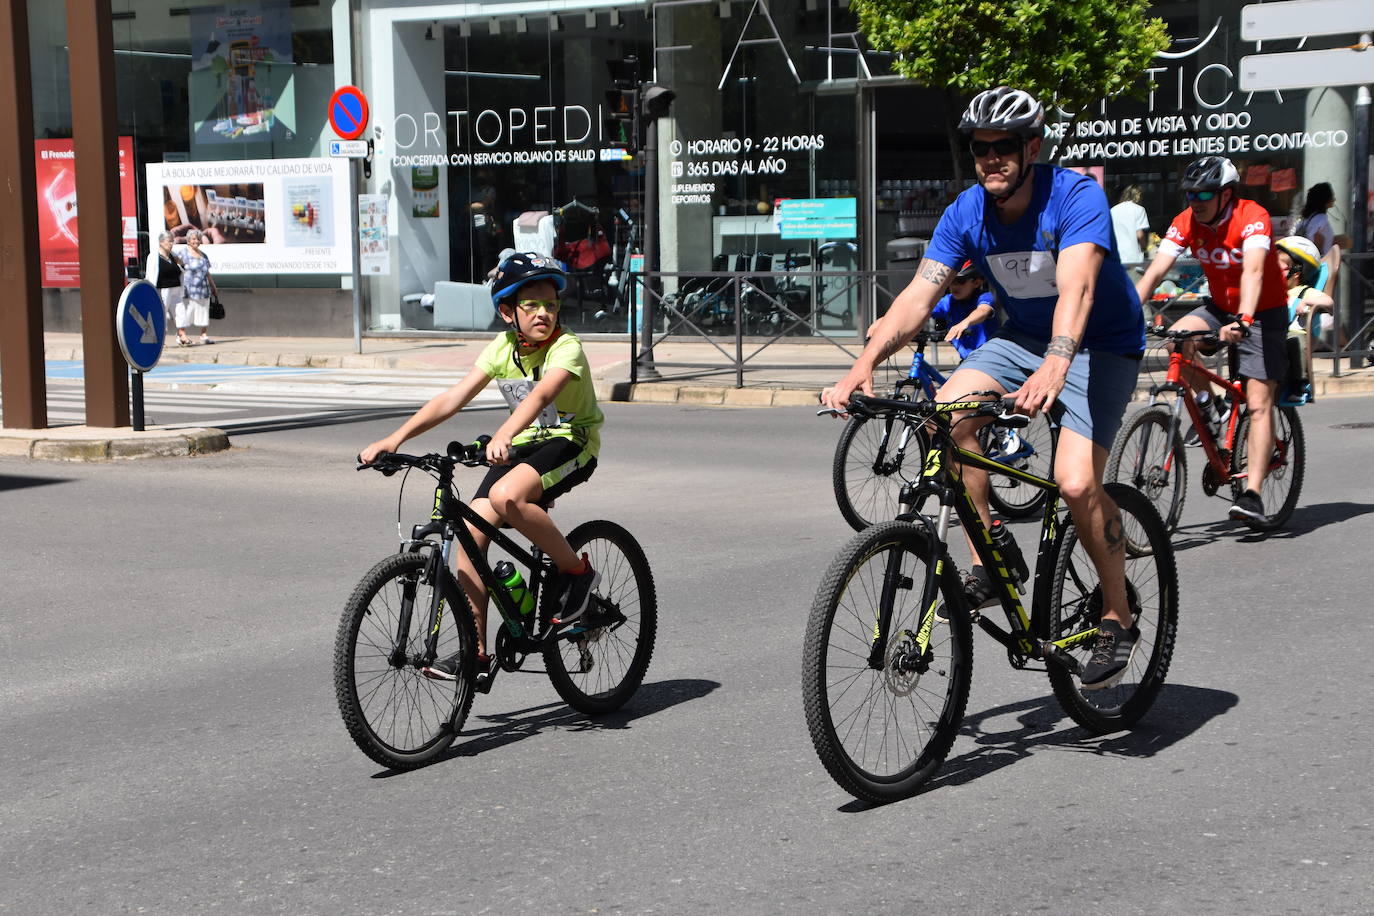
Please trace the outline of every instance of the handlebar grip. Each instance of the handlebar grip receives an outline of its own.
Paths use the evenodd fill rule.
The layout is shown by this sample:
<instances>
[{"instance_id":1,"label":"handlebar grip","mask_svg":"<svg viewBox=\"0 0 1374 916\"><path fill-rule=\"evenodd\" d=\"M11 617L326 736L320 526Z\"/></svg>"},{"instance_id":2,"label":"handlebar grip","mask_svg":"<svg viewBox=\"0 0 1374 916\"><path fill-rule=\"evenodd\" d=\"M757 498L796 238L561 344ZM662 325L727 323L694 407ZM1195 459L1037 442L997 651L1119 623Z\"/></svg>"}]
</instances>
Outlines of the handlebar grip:
<instances>
[{"instance_id":1,"label":"handlebar grip","mask_svg":"<svg viewBox=\"0 0 1374 916\"><path fill-rule=\"evenodd\" d=\"M488 435L481 435L474 442L465 444L457 441L452 441L448 444L446 452L449 457L458 461L472 463L485 463L485 450L492 437Z\"/></svg>"}]
</instances>

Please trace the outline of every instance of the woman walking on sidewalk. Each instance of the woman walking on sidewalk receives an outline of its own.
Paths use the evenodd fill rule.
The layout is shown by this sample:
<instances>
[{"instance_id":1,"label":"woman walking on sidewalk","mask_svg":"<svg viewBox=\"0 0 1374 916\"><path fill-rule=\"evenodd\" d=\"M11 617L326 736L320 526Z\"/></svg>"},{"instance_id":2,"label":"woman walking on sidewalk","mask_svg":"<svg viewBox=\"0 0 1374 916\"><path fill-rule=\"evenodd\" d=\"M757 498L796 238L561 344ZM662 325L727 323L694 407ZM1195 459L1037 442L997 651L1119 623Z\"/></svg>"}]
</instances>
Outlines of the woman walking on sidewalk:
<instances>
[{"instance_id":1,"label":"woman walking on sidewalk","mask_svg":"<svg viewBox=\"0 0 1374 916\"><path fill-rule=\"evenodd\" d=\"M158 249L149 253L144 274L145 279L154 285L163 301L166 323L169 327L175 323L175 311L182 299L182 269L179 256L173 252L174 235L170 232L164 231L158 235Z\"/></svg>"},{"instance_id":2,"label":"woman walking on sidewalk","mask_svg":"<svg viewBox=\"0 0 1374 916\"><path fill-rule=\"evenodd\" d=\"M194 228L187 233L186 246L180 251L184 297L177 307L176 320L179 347L193 345L187 330L193 326L200 328L200 344L209 344L213 342L208 336L210 298L218 293L210 273L210 260L201 247L203 237L201 231Z\"/></svg>"}]
</instances>

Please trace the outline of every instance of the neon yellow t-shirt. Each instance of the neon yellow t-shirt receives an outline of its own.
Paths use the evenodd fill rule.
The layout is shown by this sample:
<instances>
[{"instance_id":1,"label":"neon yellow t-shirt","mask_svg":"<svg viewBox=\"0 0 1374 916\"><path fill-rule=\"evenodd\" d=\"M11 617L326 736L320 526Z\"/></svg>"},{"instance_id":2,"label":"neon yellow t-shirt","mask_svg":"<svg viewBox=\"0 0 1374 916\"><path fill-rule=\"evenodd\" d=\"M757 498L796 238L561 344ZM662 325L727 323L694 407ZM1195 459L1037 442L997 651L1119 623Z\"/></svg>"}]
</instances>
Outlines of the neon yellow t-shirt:
<instances>
[{"instance_id":1,"label":"neon yellow t-shirt","mask_svg":"<svg viewBox=\"0 0 1374 916\"><path fill-rule=\"evenodd\" d=\"M604 420L594 393L591 372L580 338L564 329L553 342L529 355L521 354L517 363L516 333L504 332L487 345L476 360L476 368L496 380L512 411L551 369L564 369L574 376L556 397L551 410L544 411L534 424L512 439L512 445L521 445L554 437L567 437L579 442L591 457L598 456L600 440L599 432Z\"/></svg>"}]
</instances>

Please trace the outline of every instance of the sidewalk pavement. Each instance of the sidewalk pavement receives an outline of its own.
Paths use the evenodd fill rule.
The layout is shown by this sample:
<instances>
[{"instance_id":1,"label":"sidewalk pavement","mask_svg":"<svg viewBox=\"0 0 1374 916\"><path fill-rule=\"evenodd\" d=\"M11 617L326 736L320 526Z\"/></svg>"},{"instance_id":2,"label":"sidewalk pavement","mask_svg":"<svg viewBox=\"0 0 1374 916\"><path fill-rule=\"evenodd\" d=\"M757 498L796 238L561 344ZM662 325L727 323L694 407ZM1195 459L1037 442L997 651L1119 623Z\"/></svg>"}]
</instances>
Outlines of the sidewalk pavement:
<instances>
[{"instance_id":1,"label":"sidewalk pavement","mask_svg":"<svg viewBox=\"0 0 1374 916\"><path fill-rule=\"evenodd\" d=\"M860 349L855 341L781 340L773 344L745 343L741 355L744 361L743 387L737 387L734 339L673 339L656 344L653 355L656 379L641 370L637 383L631 384L631 352L628 340L586 337L583 344L601 400L751 407L815 407L819 391L845 374ZM351 338L225 337L209 345L164 348L162 362L331 369L384 369L426 372L456 381L469 369L489 338L364 338L358 354ZM228 436L216 429L156 428L145 432L77 426L42 430L0 429L0 456L79 460L203 454L229 448ZM1374 368L1350 369L1347 363L1340 378L1330 376L1330 362L1319 358L1314 362L1314 385L1318 398L1374 393ZM77 333L46 333L45 358L50 361L82 360L82 338ZM1146 357L1138 393L1141 398L1162 374L1159 360ZM895 363L875 381L879 388L890 386L906 367ZM942 346L931 358L945 369L954 362L951 350ZM156 369L144 378L147 390L159 387Z\"/></svg>"}]
</instances>

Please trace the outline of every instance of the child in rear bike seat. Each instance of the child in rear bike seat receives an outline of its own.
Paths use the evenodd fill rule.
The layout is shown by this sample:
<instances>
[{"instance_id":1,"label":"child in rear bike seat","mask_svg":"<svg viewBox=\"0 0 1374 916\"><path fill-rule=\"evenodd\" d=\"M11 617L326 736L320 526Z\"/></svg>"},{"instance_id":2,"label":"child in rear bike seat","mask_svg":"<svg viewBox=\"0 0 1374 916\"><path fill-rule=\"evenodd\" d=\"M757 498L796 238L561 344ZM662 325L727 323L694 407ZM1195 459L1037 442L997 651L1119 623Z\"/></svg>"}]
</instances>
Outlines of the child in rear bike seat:
<instances>
[{"instance_id":1,"label":"child in rear bike seat","mask_svg":"<svg viewBox=\"0 0 1374 916\"><path fill-rule=\"evenodd\" d=\"M449 390L433 398L391 435L368 446L359 456L364 463L399 449L403 443L453 416L495 378L512 412L485 448L491 469L468 503L487 521L508 523L541 549L559 569L556 625L580 619L600 578L584 556L578 558L545 509L553 500L589 478L596 467L603 416L594 394L590 368L579 338L558 325L559 297L568 280L556 261L534 253L511 253L500 262L492 281L492 300L510 329L501 333L483 350L469 374ZM465 553L457 553L457 577L472 607L477 626L479 674L491 671L492 659L486 651L487 592ZM443 680L457 679L457 655L424 668L425 676ZM468 526L483 552L490 539Z\"/></svg>"},{"instance_id":2,"label":"child in rear bike seat","mask_svg":"<svg viewBox=\"0 0 1374 916\"><path fill-rule=\"evenodd\" d=\"M944 340L952 344L962 360L996 334L999 327L993 294L989 291L976 265L971 261L966 261L951 281L950 290L932 309L931 318L945 322L949 329Z\"/></svg>"}]
</instances>

